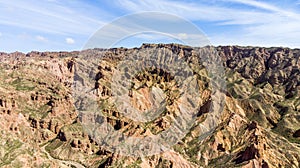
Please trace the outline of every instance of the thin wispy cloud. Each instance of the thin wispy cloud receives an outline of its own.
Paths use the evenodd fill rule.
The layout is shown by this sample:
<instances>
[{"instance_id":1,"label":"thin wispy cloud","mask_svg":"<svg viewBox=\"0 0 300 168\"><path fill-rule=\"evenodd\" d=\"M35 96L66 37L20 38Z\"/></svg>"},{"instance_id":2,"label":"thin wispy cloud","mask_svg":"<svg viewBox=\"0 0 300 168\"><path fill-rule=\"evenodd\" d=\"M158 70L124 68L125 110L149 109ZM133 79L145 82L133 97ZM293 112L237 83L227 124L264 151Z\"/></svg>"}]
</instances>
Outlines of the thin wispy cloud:
<instances>
[{"instance_id":1,"label":"thin wispy cloud","mask_svg":"<svg viewBox=\"0 0 300 168\"><path fill-rule=\"evenodd\" d=\"M292 12L287 9L282 9L270 4L252 0L219 0L217 4L221 4L225 2L233 2L238 4L242 4L258 8L268 10L266 11L260 11L247 8L243 9L236 8L223 5L216 5L206 4L201 1L198 3L194 2L194 3L178 1L162 0L145 0L136 2L132 0L118 0L118 4L126 10L133 12L150 11L158 11L176 14L190 20L197 20L216 21L235 24L250 24L265 23L265 21L269 21L276 18L275 11L278 15L276 16L282 16L300 19L300 14Z\"/></svg>"},{"instance_id":2,"label":"thin wispy cloud","mask_svg":"<svg viewBox=\"0 0 300 168\"><path fill-rule=\"evenodd\" d=\"M214 45L221 44L233 44L256 45L256 44L268 46L284 46L299 47L300 43L298 39L300 36L300 14L291 9L279 7L270 3L252 0L216 0L214 4L201 1L188 2L184 1L158 0L146 0L137 2L132 0L119 0L118 2L123 8L132 12L147 11L159 11L171 13L182 16L191 21L209 21L216 25L214 26L220 28L220 32L215 32L209 37ZM230 32L222 31L221 27L225 26L235 26L236 31L234 33ZM247 6L243 8L239 8L241 5ZM233 3L231 6L225 3ZM201 28L201 24L197 26Z\"/></svg>"},{"instance_id":3,"label":"thin wispy cloud","mask_svg":"<svg viewBox=\"0 0 300 168\"><path fill-rule=\"evenodd\" d=\"M48 39L42 36L38 35L34 38L37 38L35 39L41 42L48 42Z\"/></svg>"},{"instance_id":4,"label":"thin wispy cloud","mask_svg":"<svg viewBox=\"0 0 300 168\"><path fill-rule=\"evenodd\" d=\"M9 39L3 39L0 42L3 51L12 52L17 50L25 52L28 52L32 50L44 50L45 48L48 50L80 50L82 46L89 36L114 17L114 14L106 11L106 9L93 4L87 3L81 0L66 1L50 0L42 0L38 1L30 0L22 1L24 0L12 0L8 1L4 0L0 0L0 20L1 32L6 34ZM72 36L77 38L81 41L75 45L71 49L65 41L65 36ZM35 36L43 33L43 37L47 36L48 43L48 49L46 45L42 47L40 43L36 43L36 41L46 41ZM26 38L26 45L24 45L24 41L20 40L21 34L27 34L27 36L31 36L31 38ZM13 43L8 44L8 41L13 41Z\"/></svg>"},{"instance_id":5,"label":"thin wispy cloud","mask_svg":"<svg viewBox=\"0 0 300 168\"><path fill-rule=\"evenodd\" d=\"M0 0L0 24L1 28L0 39L0 46L3 51L12 52L16 50L27 52L33 50L79 50L83 48L90 37L101 27L122 16L138 12L152 11L173 14L186 19L200 28L208 37L213 45L251 45L274 46L300 47L300 4L300 0L274 1L252 0L215 0L211 1L203 0L187 0L183 1L175 0L145 0L141 1L133 0L104 0L100 1L68 0L64 1L56 0L42 0L38 1L30 0ZM109 30L105 38L116 38L128 30L123 28L121 24ZM164 38L150 37L148 34L135 39L142 39L142 37L147 41L153 41L170 42ZM170 35L182 38L180 39L190 38L191 34L185 35L185 32L170 32ZM164 18L161 16L160 21L172 22L169 17ZM132 26L135 30L139 25Z\"/></svg>"},{"instance_id":6,"label":"thin wispy cloud","mask_svg":"<svg viewBox=\"0 0 300 168\"><path fill-rule=\"evenodd\" d=\"M48 33L65 34L82 34L89 35L96 28L104 24L100 19L99 15L97 20L95 16L86 16L86 13L76 11L70 7L66 7L62 4L53 2L32 1L32 0L27 1L15 0L13 1L0 1L0 5L3 6L0 17L0 24L15 26L17 27L35 30Z\"/></svg>"},{"instance_id":7,"label":"thin wispy cloud","mask_svg":"<svg viewBox=\"0 0 300 168\"><path fill-rule=\"evenodd\" d=\"M128 10L131 12L154 11L158 11L163 12L172 13L190 20L194 20L217 21L231 21L245 24L256 23L257 20L250 19L248 18L257 17L266 19L272 15L266 15L266 13L255 11L250 12L238 9L231 9L223 7L217 6L213 6L201 3L190 3L178 1L162 0L146 0L137 2L132 0L119 0L118 3L121 6L126 10Z\"/></svg>"},{"instance_id":8,"label":"thin wispy cloud","mask_svg":"<svg viewBox=\"0 0 300 168\"><path fill-rule=\"evenodd\" d=\"M260 1L250 0L226 0L229 1L239 3L255 7L267 10L273 12L275 12L279 14L284 15L288 17L294 18L299 20L300 18L300 14L298 13L292 12L294 11L290 11L287 9L282 9L278 7L271 4L265 3Z\"/></svg>"}]
</instances>

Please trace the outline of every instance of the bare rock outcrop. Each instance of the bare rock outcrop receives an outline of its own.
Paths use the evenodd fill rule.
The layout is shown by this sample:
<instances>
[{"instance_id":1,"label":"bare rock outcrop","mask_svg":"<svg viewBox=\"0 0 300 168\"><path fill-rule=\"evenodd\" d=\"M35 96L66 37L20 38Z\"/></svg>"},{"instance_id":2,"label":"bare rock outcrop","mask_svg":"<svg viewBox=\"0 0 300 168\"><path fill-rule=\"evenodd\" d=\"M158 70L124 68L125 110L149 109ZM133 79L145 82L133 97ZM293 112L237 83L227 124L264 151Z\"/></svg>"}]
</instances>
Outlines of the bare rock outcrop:
<instances>
[{"instance_id":1,"label":"bare rock outcrop","mask_svg":"<svg viewBox=\"0 0 300 168\"><path fill-rule=\"evenodd\" d=\"M144 44L139 48L131 48L93 49L77 52L32 52L25 54L17 52L8 54L0 53L0 152L0 167L62 167L67 165L93 167L241 167L300 167L300 161L300 116L300 50L277 47L271 48L230 46L206 47L207 51L215 50L224 67L227 89L221 91L225 102L224 107L218 118L218 123L213 131L202 138L203 128L203 122L212 112L210 106L214 106L213 97L214 92L210 82L214 80L204 65L205 61L199 57L195 51L200 49L177 44ZM118 69L118 65L124 58L133 57L137 51L154 48L161 49L177 55L189 65L193 71L192 75L197 82L198 89L194 91L199 98L196 119L188 133L168 151L151 156L139 157L121 155L108 150L87 131L82 122L86 121L105 120L116 131L123 132L125 136L141 137L157 135L170 128L175 118L180 115L178 105L180 96L176 76L164 70L151 67L131 77L130 68L124 71L124 76L131 79L133 83L128 92L126 102L145 113L152 106L164 101L166 106L165 111L152 120L145 122L140 122L125 116L121 113L120 108L113 107L113 97L116 93L112 85L112 77ZM97 115L83 116L78 113L77 109L87 107L90 102L86 99L80 100L74 97L74 86L90 87L89 91L98 97L99 107L105 115L101 117ZM175 61L176 57L168 57L158 56L157 61ZM184 77L188 71L182 71ZM100 59L100 62L92 62ZM83 73L89 74L84 77ZM142 65L131 65L137 67Z\"/></svg>"}]
</instances>

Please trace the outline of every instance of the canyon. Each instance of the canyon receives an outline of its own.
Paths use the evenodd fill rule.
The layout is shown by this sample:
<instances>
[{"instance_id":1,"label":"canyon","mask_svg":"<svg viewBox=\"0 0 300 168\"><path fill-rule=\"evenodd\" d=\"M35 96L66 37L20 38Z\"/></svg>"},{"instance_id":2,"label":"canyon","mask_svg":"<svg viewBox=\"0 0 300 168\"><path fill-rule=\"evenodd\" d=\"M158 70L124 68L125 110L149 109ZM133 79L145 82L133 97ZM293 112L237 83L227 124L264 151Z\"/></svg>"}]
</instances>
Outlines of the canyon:
<instances>
[{"instance_id":1,"label":"canyon","mask_svg":"<svg viewBox=\"0 0 300 168\"><path fill-rule=\"evenodd\" d=\"M199 48L176 44L144 44L140 47L131 48L91 49L81 51L65 52L38 52L34 51L26 54L18 52L12 53L0 53L0 167L150 167L242 167L246 168L259 167L300 167L300 49L294 49L279 47L210 46ZM89 122L99 118L95 113L91 117L82 112L92 106L88 98L96 95L95 101L98 108L103 112L102 119L116 131L128 136L143 137L158 135L172 127L175 117L181 117L179 107L196 102L197 110L191 123L186 123L189 127L188 131L174 143L170 146L169 150L148 155L123 155L111 149L86 128ZM178 56L178 59L162 54L155 54L156 59L151 65L160 62L172 62L165 69L170 69L177 73L172 74L162 68L151 67L143 69L143 65L135 64L127 64L129 70L124 69L124 76L135 68L140 71L135 74L130 73L128 78L132 79L129 91L122 100L114 99L114 95L121 94L122 88L118 90L113 84L120 84L115 74L122 65L123 59L134 59L138 52L139 58L147 58L147 52L140 52L144 50L162 51ZM138 121L134 120L136 116L126 116L123 111L127 102L137 109L147 111L151 106L160 107L163 101L165 108L162 113L149 119L145 116ZM198 56L197 51L214 53L219 64L210 68L218 71L210 72L206 65L209 61ZM190 103L188 99L180 98L186 93L193 97L198 97ZM80 97L86 88L90 88L86 97ZM126 104L117 108L112 102L117 102ZM211 130L205 132L202 125L207 125ZM208 118L213 114L218 114L212 121ZM184 89L184 82L189 82L189 88ZM181 70L182 66L190 67L188 71ZM217 79L219 74L223 74L222 79ZM216 99L220 100L219 104L214 103ZM179 72L186 72L181 77Z\"/></svg>"}]
</instances>

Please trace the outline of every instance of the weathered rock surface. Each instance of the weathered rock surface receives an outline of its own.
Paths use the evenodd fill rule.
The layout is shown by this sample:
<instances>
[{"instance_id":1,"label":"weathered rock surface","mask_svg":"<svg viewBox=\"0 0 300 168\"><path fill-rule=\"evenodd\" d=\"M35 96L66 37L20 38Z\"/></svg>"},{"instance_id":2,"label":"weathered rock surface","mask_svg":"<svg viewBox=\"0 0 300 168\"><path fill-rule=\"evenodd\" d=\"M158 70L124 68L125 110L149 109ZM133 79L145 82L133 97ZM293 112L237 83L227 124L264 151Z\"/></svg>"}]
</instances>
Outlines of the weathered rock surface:
<instances>
[{"instance_id":1,"label":"weathered rock surface","mask_svg":"<svg viewBox=\"0 0 300 168\"><path fill-rule=\"evenodd\" d=\"M103 147L86 132L81 124L82 120L75 108L74 104L78 106L74 100L72 86L73 82L80 86L91 86L101 101L110 100L112 96L111 78L119 61L138 50L145 48L165 48L177 54L192 65L201 64L201 60L194 53L195 48L174 44L145 44L138 48L131 49L117 48L106 51L100 49L88 50L80 52L33 52L26 54L16 52L10 54L0 53L0 167L109 167L237 167L300 167L300 49L224 46L207 48L216 50L225 68L227 90L223 91L225 96L225 104L216 128L211 134L203 139L198 138L202 131L201 124L210 113L212 91L210 84L211 79L204 66L200 65L193 69L199 85L198 94L201 99L196 121L188 134L184 137L167 152L147 157L138 157L122 156L109 151ZM128 96L134 107L142 110L146 110L157 101L151 95L159 96L163 92L166 96L167 111L150 122L145 123L135 121L122 115L119 110L108 103L101 105L107 121L114 129L132 136L143 136L156 135L170 127L173 118L179 114L176 108L176 102L179 96L175 88L176 84L171 74L155 69L150 69L134 77L134 85ZM94 63L87 60L101 58L101 62ZM75 69L79 65L90 65L83 69ZM89 78L80 75L81 72L88 73ZM83 55L85 60L80 59Z\"/></svg>"}]
</instances>

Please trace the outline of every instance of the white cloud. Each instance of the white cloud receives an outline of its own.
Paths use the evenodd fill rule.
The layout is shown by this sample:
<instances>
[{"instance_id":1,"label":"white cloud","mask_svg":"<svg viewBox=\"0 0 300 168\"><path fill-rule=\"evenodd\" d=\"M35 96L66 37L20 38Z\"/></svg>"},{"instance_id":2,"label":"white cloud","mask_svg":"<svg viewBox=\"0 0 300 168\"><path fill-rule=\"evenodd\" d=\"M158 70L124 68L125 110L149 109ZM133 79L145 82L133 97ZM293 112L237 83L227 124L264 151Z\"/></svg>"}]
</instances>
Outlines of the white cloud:
<instances>
[{"instance_id":1,"label":"white cloud","mask_svg":"<svg viewBox=\"0 0 300 168\"><path fill-rule=\"evenodd\" d=\"M184 39L183 40L188 38L188 35L185 33L179 33L178 36L180 39Z\"/></svg>"},{"instance_id":2,"label":"white cloud","mask_svg":"<svg viewBox=\"0 0 300 168\"><path fill-rule=\"evenodd\" d=\"M0 31L0 37L3 35Z\"/></svg>"},{"instance_id":3,"label":"white cloud","mask_svg":"<svg viewBox=\"0 0 300 168\"><path fill-rule=\"evenodd\" d=\"M283 16L287 17L300 18L300 14L287 10L289 9L282 9L273 5L267 3L250 0L218 0L215 2L231 2L250 6L263 9L268 11L261 11L245 9L241 9L237 8L207 4L201 2L197 3L193 3L177 1L163 0L145 0L136 2L132 0L118 0L119 5L123 7L123 8L132 12L153 11L157 11L170 13L178 15L190 20L195 20L216 21L234 24L260 24L264 23L268 21L274 20L274 12L279 13L281 17Z\"/></svg>"},{"instance_id":4,"label":"white cloud","mask_svg":"<svg viewBox=\"0 0 300 168\"><path fill-rule=\"evenodd\" d=\"M154 11L171 13L185 18L191 20L220 21L220 22L229 21L234 21L238 23L249 24L253 23L257 23L258 19L256 18L260 18L262 20L259 22L263 22L263 20L269 19L271 15L267 15L263 12L253 11L246 11L239 9L234 9L212 5L207 5L200 2L196 4L192 3L176 1L164 0L145 0L136 2L132 0L119 0L119 5L123 7L123 8L132 12Z\"/></svg>"},{"instance_id":5,"label":"white cloud","mask_svg":"<svg viewBox=\"0 0 300 168\"><path fill-rule=\"evenodd\" d=\"M41 42L48 42L48 39L42 36L38 35L37 37L36 35L36 40L40 41Z\"/></svg>"},{"instance_id":6,"label":"white cloud","mask_svg":"<svg viewBox=\"0 0 300 168\"><path fill-rule=\"evenodd\" d=\"M89 36L106 23L114 18L114 14L153 11L173 14L195 22L200 28L203 20L203 24L210 23L206 27L209 32L205 32L209 37L213 45L223 44L256 45L277 45L296 46L300 47L300 23L299 0L295 0L293 4L283 5L288 2L276 1L246 0L215 0L211 1L203 0L186 1L172 0L145 0L141 1L131 0L112 0L110 4L113 8L120 7L119 11L105 9L107 4L100 6L94 5L82 0L71 1L49 0L36 1L32 0L25 1L21 0L8 1L0 0L0 25L4 25L9 28L15 28L24 31L23 35L13 30L1 30L7 36L15 36L15 41L22 39L37 44L36 41L47 41L52 44L56 42L55 46L59 49L74 43L79 46L84 39ZM129 29L123 29L124 25L121 24L117 27L111 27L105 36L99 36L105 45L107 39L117 38ZM199 39L196 35L192 35L187 31L169 32L168 33L183 40L192 38ZM147 40L160 41L162 37L145 34L139 37ZM58 39L61 37L70 37L59 41L53 41L48 39ZM159 19L171 22L169 17L164 18L163 15ZM139 23L133 27L131 23L125 22L133 28L138 29ZM23 43L18 46L29 48L29 43L25 45ZM47 38L34 35L42 35L47 33ZM13 48L13 41L9 47ZM40 48L38 46L32 48ZM161 26L159 24L154 26Z\"/></svg>"},{"instance_id":7,"label":"white cloud","mask_svg":"<svg viewBox=\"0 0 300 168\"><path fill-rule=\"evenodd\" d=\"M193 3L181 1L161 0L145 0L137 2L133 0L119 0L118 2L123 8L132 12L149 11L157 11L170 13L181 16L192 21L208 21L219 29L213 31L210 38L213 42L231 43L249 45L255 45L255 43L262 45L271 45L269 44L288 46L296 46L300 47L300 43L298 39L300 36L300 13L292 9L282 6L276 6L271 2L266 2L251 0L217 0L211 3L201 0ZM228 29L222 30L222 26L229 26L230 24L235 29ZM239 8L239 5L245 5L248 7ZM235 3L235 5L228 5L227 2ZM219 44L213 43L214 46Z\"/></svg>"},{"instance_id":8,"label":"white cloud","mask_svg":"<svg viewBox=\"0 0 300 168\"><path fill-rule=\"evenodd\" d=\"M272 12L274 12L285 15L286 16L294 18L298 18L298 19L300 18L300 14L290 11L289 11L286 9L282 9L273 5L266 3L253 0L227 0L227 2L229 1L238 3L259 8L266 10L268 10Z\"/></svg>"},{"instance_id":9,"label":"white cloud","mask_svg":"<svg viewBox=\"0 0 300 168\"><path fill-rule=\"evenodd\" d=\"M98 8L92 6L80 1L67 1L36 1L30 0L26 1L18 0L12 1L0 1L1 11L0 20L0 24L40 31L40 32L65 35L69 34L90 35L92 33L98 28L104 24L104 19L98 16L102 16L106 18L110 15ZM88 12L84 11L86 8L90 10Z\"/></svg>"},{"instance_id":10,"label":"white cloud","mask_svg":"<svg viewBox=\"0 0 300 168\"><path fill-rule=\"evenodd\" d=\"M65 41L67 44L74 44L75 42L76 41L72 38L66 38Z\"/></svg>"}]
</instances>

